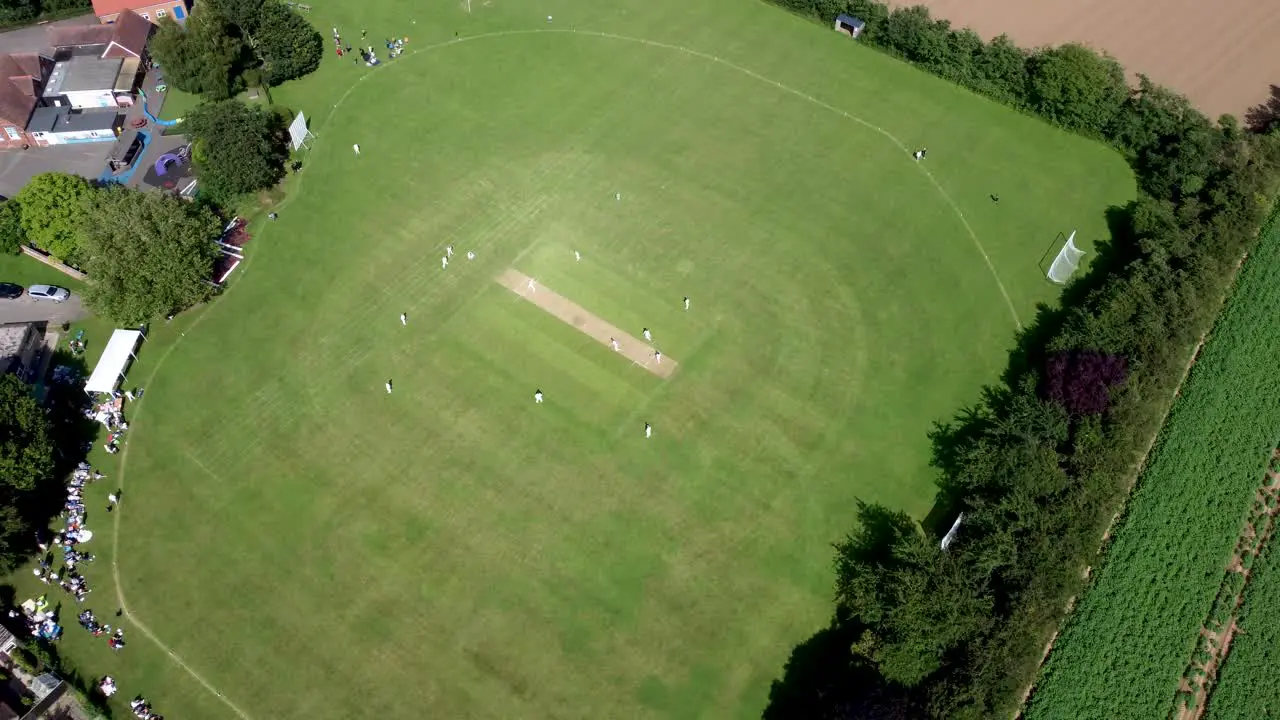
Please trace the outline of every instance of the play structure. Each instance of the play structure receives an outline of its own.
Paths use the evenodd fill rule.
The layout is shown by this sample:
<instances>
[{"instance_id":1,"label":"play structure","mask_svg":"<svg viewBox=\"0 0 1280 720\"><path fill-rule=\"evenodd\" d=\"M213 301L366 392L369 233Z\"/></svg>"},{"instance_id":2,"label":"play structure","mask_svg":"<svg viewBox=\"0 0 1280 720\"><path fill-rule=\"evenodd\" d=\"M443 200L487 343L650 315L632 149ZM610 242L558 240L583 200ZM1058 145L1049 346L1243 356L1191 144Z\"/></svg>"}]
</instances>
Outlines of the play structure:
<instances>
[{"instance_id":1,"label":"play structure","mask_svg":"<svg viewBox=\"0 0 1280 720\"><path fill-rule=\"evenodd\" d=\"M161 120L150 111L148 98L145 91L141 90L139 92L143 100L143 111L148 120L160 127L170 127L181 123L181 119L172 121ZM165 86L157 86L158 89Z\"/></svg>"}]
</instances>

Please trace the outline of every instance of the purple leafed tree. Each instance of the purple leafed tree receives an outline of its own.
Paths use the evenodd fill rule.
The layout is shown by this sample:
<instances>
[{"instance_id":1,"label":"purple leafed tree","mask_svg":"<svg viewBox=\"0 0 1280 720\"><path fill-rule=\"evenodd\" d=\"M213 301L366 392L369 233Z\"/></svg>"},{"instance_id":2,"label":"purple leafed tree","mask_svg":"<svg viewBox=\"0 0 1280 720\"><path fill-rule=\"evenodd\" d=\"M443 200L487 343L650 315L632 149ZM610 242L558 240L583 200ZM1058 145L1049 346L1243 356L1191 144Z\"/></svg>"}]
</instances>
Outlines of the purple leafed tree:
<instances>
[{"instance_id":1,"label":"purple leafed tree","mask_svg":"<svg viewBox=\"0 0 1280 720\"><path fill-rule=\"evenodd\" d=\"M1106 411L1111 403L1110 390L1124 383L1127 376L1127 361L1122 357L1095 351L1074 351L1055 354L1048 361L1046 370L1045 389L1049 399L1062 405L1068 412L1078 415L1099 414Z\"/></svg>"}]
</instances>

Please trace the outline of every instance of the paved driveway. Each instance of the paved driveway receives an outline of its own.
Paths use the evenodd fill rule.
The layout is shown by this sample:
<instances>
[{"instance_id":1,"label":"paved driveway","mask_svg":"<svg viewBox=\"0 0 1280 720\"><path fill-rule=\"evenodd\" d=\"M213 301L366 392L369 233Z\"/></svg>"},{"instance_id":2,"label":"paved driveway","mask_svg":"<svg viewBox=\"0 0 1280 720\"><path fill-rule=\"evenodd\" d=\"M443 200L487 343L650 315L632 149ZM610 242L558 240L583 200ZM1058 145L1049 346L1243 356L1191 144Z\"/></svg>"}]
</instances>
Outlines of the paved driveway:
<instances>
[{"instance_id":1,"label":"paved driveway","mask_svg":"<svg viewBox=\"0 0 1280 720\"><path fill-rule=\"evenodd\" d=\"M17 149L0 151L0 194L6 198L15 196L33 176L44 172L59 171L83 176L92 179L98 178L105 168L108 155L115 146L115 142L99 142L34 148L26 150Z\"/></svg>"},{"instance_id":2,"label":"paved driveway","mask_svg":"<svg viewBox=\"0 0 1280 720\"><path fill-rule=\"evenodd\" d=\"M47 322L57 324L73 322L87 316L88 312L83 306L79 295L73 292L70 298L60 304L49 300L34 300L25 295L17 299L0 299L0 324L28 322Z\"/></svg>"}]
</instances>

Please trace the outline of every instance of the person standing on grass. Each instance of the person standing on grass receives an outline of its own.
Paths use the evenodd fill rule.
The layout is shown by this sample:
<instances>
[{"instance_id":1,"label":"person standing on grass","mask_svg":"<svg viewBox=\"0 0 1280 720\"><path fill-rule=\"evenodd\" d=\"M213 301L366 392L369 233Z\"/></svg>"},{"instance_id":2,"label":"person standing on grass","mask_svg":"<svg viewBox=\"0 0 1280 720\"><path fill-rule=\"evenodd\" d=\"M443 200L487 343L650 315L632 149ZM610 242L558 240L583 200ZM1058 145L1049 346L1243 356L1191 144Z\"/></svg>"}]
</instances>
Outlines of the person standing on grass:
<instances>
[{"instance_id":1,"label":"person standing on grass","mask_svg":"<svg viewBox=\"0 0 1280 720\"><path fill-rule=\"evenodd\" d=\"M448 257L443 255L441 259L442 263L442 269L447 269L448 263Z\"/></svg>"},{"instance_id":2,"label":"person standing on grass","mask_svg":"<svg viewBox=\"0 0 1280 720\"><path fill-rule=\"evenodd\" d=\"M534 396L536 404L543 404L543 394L540 389L536 389Z\"/></svg>"},{"instance_id":3,"label":"person standing on grass","mask_svg":"<svg viewBox=\"0 0 1280 720\"><path fill-rule=\"evenodd\" d=\"M359 144L353 144L353 149L356 156L360 156L361 152L361 149Z\"/></svg>"},{"instance_id":4,"label":"person standing on grass","mask_svg":"<svg viewBox=\"0 0 1280 720\"><path fill-rule=\"evenodd\" d=\"M446 246L446 257L452 257L454 253L453 247L451 244Z\"/></svg>"},{"instance_id":5,"label":"person standing on grass","mask_svg":"<svg viewBox=\"0 0 1280 720\"><path fill-rule=\"evenodd\" d=\"M688 296L684 296L683 301L683 307L686 312L690 309L690 299Z\"/></svg>"},{"instance_id":6,"label":"person standing on grass","mask_svg":"<svg viewBox=\"0 0 1280 720\"><path fill-rule=\"evenodd\" d=\"M574 253L575 257L575 261L580 262L581 258L581 256L580 252L575 250Z\"/></svg>"},{"instance_id":7,"label":"person standing on grass","mask_svg":"<svg viewBox=\"0 0 1280 720\"><path fill-rule=\"evenodd\" d=\"M644 338L648 342L652 342L652 339L650 330L647 327L642 329L642 334Z\"/></svg>"},{"instance_id":8,"label":"person standing on grass","mask_svg":"<svg viewBox=\"0 0 1280 720\"><path fill-rule=\"evenodd\" d=\"M467 258L470 262L470 260L474 260L476 258L476 254L472 251L468 251L467 254Z\"/></svg>"},{"instance_id":9,"label":"person standing on grass","mask_svg":"<svg viewBox=\"0 0 1280 720\"><path fill-rule=\"evenodd\" d=\"M644 424L644 430L645 438L648 439L651 437L652 429L651 425L647 421Z\"/></svg>"},{"instance_id":10,"label":"person standing on grass","mask_svg":"<svg viewBox=\"0 0 1280 720\"><path fill-rule=\"evenodd\" d=\"M385 387L387 394L391 394L393 390L392 380L388 379L385 384Z\"/></svg>"},{"instance_id":11,"label":"person standing on grass","mask_svg":"<svg viewBox=\"0 0 1280 720\"><path fill-rule=\"evenodd\" d=\"M400 316L400 320L402 324L402 326L407 326L407 314L405 313L401 313Z\"/></svg>"}]
</instances>

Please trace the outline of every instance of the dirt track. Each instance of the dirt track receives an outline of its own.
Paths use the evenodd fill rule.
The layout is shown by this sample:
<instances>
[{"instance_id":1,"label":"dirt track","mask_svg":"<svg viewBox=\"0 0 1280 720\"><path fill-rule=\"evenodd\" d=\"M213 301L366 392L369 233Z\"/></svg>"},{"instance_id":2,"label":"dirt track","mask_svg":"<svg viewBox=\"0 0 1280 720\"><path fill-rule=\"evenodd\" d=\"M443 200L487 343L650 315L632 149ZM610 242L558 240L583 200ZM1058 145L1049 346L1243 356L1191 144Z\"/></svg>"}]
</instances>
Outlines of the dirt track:
<instances>
[{"instance_id":1,"label":"dirt track","mask_svg":"<svg viewBox=\"0 0 1280 720\"><path fill-rule=\"evenodd\" d=\"M916 0L897 5L923 4L955 26L969 26L987 39L1006 32L1018 45L1029 47L1079 42L1110 53L1133 73L1141 73L1190 97L1211 119L1228 112L1242 118L1247 109L1267 101L1272 83L1280 86L1280 3L1275 0L1224 0L1209 4L1184 0Z\"/></svg>"}]
</instances>

